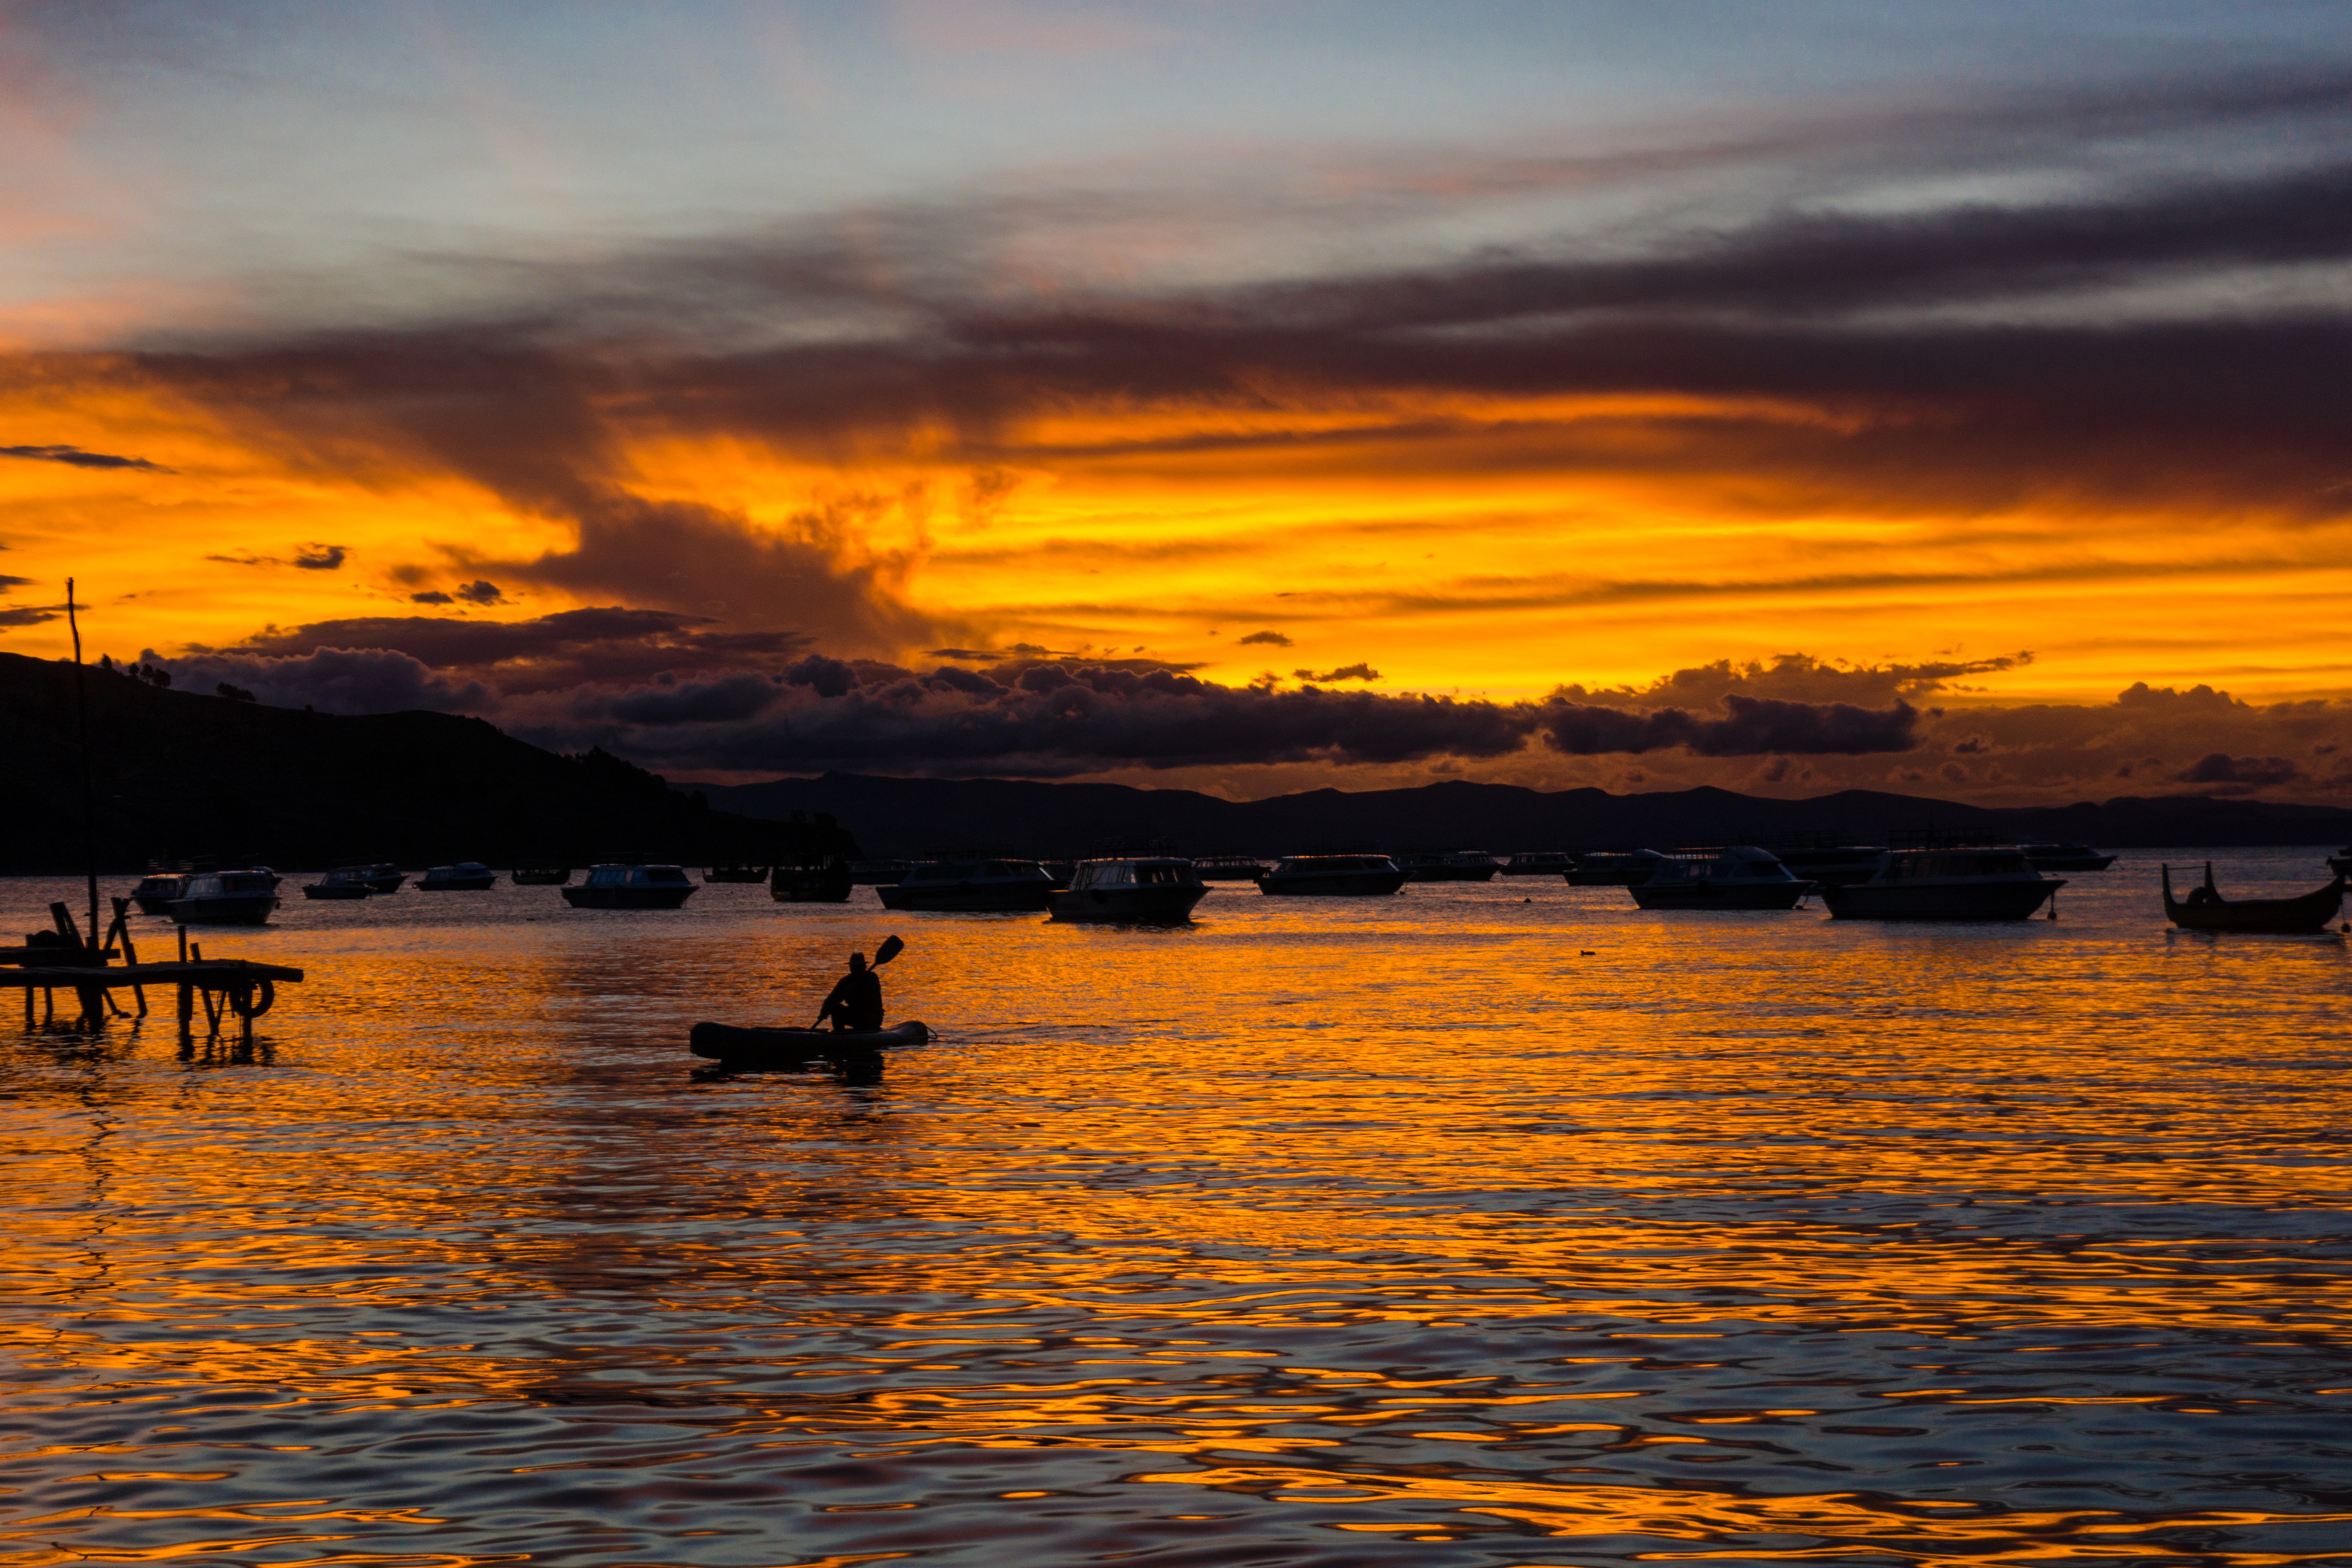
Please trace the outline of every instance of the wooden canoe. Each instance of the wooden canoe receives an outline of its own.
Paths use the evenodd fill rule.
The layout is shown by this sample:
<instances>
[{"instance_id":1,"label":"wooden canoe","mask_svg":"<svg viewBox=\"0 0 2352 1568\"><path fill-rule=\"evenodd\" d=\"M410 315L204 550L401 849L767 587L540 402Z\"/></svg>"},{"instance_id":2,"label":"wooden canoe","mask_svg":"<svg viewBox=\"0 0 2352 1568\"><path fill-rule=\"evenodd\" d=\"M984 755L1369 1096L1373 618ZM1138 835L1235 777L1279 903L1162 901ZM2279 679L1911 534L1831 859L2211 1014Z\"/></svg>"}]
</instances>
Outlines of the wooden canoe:
<instances>
[{"instance_id":1,"label":"wooden canoe","mask_svg":"<svg viewBox=\"0 0 2352 1568\"><path fill-rule=\"evenodd\" d=\"M2327 886L2307 894L2287 899L2227 900L2217 892L2210 861L2206 863L2203 882L2184 900L2174 899L2168 865L2160 869L2166 914L2175 926L2189 930L2284 934L2312 933L2322 931L2338 914L2347 885L2347 877L2339 873Z\"/></svg>"}]
</instances>

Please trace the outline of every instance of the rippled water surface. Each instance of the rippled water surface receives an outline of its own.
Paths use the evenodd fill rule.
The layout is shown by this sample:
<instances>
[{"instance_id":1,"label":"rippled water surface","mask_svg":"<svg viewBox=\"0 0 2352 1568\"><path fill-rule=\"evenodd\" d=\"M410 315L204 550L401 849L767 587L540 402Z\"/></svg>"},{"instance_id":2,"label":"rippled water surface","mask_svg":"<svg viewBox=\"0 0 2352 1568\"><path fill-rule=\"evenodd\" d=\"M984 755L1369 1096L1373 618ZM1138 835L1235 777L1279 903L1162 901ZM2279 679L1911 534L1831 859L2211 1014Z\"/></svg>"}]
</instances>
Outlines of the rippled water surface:
<instances>
[{"instance_id":1,"label":"rippled water surface","mask_svg":"<svg viewBox=\"0 0 2352 1568\"><path fill-rule=\"evenodd\" d=\"M300 964L251 1049L176 1044L168 1012L93 1038L0 1015L0 1111L8 1208L0 1563L198 1559L257 1564L1587 1564L1644 1562L2352 1563L2352 1359L2347 1359L2352 970L2342 938L2210 938L2167 931L2149 857L2070 883L2056 921L1942 931L1829 922L1815 904L1786 915L1639 914L1621 891L1509 880L1366 901L1267 899L1225 886L1182 931L1071 929L1027 917L884 915L866 889L847 907L776 906L760 887L708 887L678 914L574 914L546 888L287 906L271 930L205 934L206 952ZM887 971L891 1010L943 1032L867 1084L827 1072L708 1076L683 1049L691 1021L804 1022L846 952L894 929L908 949ZM2303 889L2326 878L2312 851L2221 855L2225 891ZM0 931L31 930L73 883L0 881Z\"/></svg>"}]
</instances>

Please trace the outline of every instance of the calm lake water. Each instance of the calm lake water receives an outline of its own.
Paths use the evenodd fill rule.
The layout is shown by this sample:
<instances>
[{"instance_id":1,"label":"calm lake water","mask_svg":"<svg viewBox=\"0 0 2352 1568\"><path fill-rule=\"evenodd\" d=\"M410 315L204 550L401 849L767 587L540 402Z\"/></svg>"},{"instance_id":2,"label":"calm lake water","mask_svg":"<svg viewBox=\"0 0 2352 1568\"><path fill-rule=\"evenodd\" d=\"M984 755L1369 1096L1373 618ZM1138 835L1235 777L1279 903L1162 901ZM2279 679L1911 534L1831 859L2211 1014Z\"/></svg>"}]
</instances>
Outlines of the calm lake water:
<instances>
[{"instance_id":1,"label":"calm lake water","mask_svg":"<svg viewBox=\"0 0 2352 1568\"><path fill-rule=\"evenodd\" d=\"M2174 934L2157 910L2153 856L2071 879L2054 921L1941 930L1832 922L1822 914L1641 914L1621 891L1508 879L1373 900L1273 900L1225 885L1181 931L1069 929L1033 917L887 915L866 889L847 907L777 906L760 887L709 887L678 914L575 914L547 888L287 905L273 929L205 933L206 952L301 964L250 1049L176 1046L168 1012L93 1039L0 1019L7 1212L0 1562L436 1564L1592 1564L1636 1562L2352 1563L2352 1019L2345 941ZM943 1032L866 1086L824 1072L709 1077L683 1049L691 1021L805 1022L847 952L892 930L908 948L886 973L892 1012ZM2304 889L2326 877L2312 850L2215 853L2225 892ZM0 932L33 930L78 883L0 880Z\"/></svg>"}]
</instances>

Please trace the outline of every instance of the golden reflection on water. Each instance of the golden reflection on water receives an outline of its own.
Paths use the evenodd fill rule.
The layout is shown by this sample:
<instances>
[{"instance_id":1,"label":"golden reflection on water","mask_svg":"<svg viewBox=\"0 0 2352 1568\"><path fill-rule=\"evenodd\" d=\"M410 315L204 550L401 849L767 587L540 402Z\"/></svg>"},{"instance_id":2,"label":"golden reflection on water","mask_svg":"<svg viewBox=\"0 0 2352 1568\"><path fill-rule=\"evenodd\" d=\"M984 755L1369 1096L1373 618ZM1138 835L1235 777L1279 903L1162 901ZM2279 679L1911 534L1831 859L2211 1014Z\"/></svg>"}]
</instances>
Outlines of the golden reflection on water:
<instances>
[{"instance_id":1,"label":"golden reflection on water","mask_svg":"<svg viewBox=\"0 0 2352 1568\"><path fill-rule=\"evenodd\" d=\"M2070 885L2059 922L1931 932L1782 916L1642 916L1613 891L1502 882L1352 905L1220 892L1174 933L773 905L760 888L708 888L679 915L571 915L544 889L289 908L274 930L208 935L205 948L302 963L252 1048L176 1046L163 1017L98 1038L12 1027L0 1064L10 1188L0 1563L220 1556L257 1563L1059 1562L1547 1563L1640 1561L2352 1563L2345 1367L2347 952L2341 941L2185 938L2154 919L2150 863ZM877 1081L697 1073L681 1043L695 1017L803 1022L845 952L897 928L910 949L887 973L892 1009L946 1031ZM2308 855L2224 865L2233 887L2315 880ZM29 929L56 884L0 884L0 929Z\"/></svg>"}]
</instances>

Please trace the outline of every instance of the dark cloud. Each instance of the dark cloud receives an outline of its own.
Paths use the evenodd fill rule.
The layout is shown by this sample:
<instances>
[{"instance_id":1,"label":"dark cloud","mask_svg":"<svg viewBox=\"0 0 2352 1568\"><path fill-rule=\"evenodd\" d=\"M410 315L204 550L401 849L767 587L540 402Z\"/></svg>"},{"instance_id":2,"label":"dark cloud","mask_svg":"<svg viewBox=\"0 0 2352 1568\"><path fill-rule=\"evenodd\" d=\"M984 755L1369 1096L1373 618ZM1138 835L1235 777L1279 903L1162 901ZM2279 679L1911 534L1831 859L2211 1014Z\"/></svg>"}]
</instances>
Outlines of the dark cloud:
<instances>
[{"instance_id":1,"label":"dark cloud","mask_svg":"<svg viewBox=\"0 0 2352 1568\"><path fill-rule=\"evenodd\" d=\"M374 713L420 709L451 712L479 712L495 705L496 694L478 680L451 680L413 656L380 647L326 647L299 656L275 658L230 652L215 652L163 660L149 649L141 661L168 668L177 689L202 691L226 685L253 693L257 700L276 706L311 706L333 713Z\"/></svg>"},{"instance_id":2,"label":"dark cloud","mask_svg":"<svg viewBox=\"0 0 2352 1568\"><path fill-rule=\"evenodd\" d=\"M446 605L455 602L450 593L436 590L414 593L410 596L411 602L423 605Z\"/></svg>"},{"instance_id":3,"label":"dark cloud","mask_svg":"<svg viewBox=\"0 0 2352 1568\"><path fill-rule=\"evenodd\" d=\"M1239 646L1264 645L1287 647L1293 646L1293 638L1274 630L1262 630L1237 639Z\"/></svg>"},{"instance_id":4,"label":"dark cloud","mask_svg":"<svg viewBox=\"0 0 2352 1568\"><path fill-rule=\"evenodd\" d=\"M454 591L454 595L457 600L478 605L494 605L504 602L505 595L498 586L485 580L477 580Z\"/></svg>"},{"instance_id":5,"label":"dark cloud","mask_svg":"<svg viewBox=\"0 0 2352 1568\"><path fill-rule=\"evenodd\" d=\"M314 571L331 571L341 569L350 553L350 547L337 544L311 544L303 547L292 560L291 564L299 569Z\"/></svg>"},{"instance_id":6,"label":"dark cloud","mask_svg":"<svg viewBox=\"0 0 2352 1568\"><path fill-rule=\"evenodd\" d=\"M0 593L16 587L30 585L36 580L0 574Z\"/></svg>"},{"instance_id":7,"label":"dark cloud","mask_svg":"<svg viewBox=\"0 0 2352 1568\"><path fill-rule=\"evenodd\" d=\"M780 666L804 649L807 639L795 633L719 631L710 618L667 611L612 606L566 611L515 622L425 616L363 617L315 623L289 629L271 628L232 648L198 650L232 657L289 658L330 648L366 648L396 652L465 680L484 680L509 694L600 681L639 681L664 672L681 674L736 669L753 660L769 659Z\"/></svg>"},{"instance_id":8,"label":"dark cloud","mask_svg":"<svg viewBox=\"0 0 2352 1568\"><path fill-rule=\"evenodd\" d=\"M52 462L85 468L135 470L168 474L175 471L143 458L90 452L70 445L0 447L0 456Z\"/></svg>"},{"instance_id":9,"label":"dark cloud","mask_svg":"<svg viewBox=\"0 0 2352 1568\"><path fill-rule=\"evenodd\" d=\"M0 629L35 626L58 619L58 613L45 609L27 607L0 608Z\"/></svg>"},{"instance_id":10,"label":"dark cloud","mask_svg":"<svg viewBox=\"0 0 2352 1568\"><path fill-rule=\"evenodd\" d=\"M847 662L811 656L792 667L764 693L747 683L716 683L621 699L667 727L661 748L670 761L705 769L794 771L836 766L938 773L1005 773L1048 777L1122 766L1165 768L1215 763L1320 760L1341 764L1395 762L1434 756L1496 757L1521 751L1534 720L1528 705L1311 690L1276 692L1232 688L1165 670L1136 671L1082 665L1038 664L1005 682L952 668L888 679L863 679ZM576 746L607 731L598 726L622 718L621 706L548 694L533 710L550 732ZM699 730L686 729L697 703L759 716L711 721Z\"/></svg>"},{"instance_id":11,"label":"dark cloud","mask_svg":"<svg viewBox=\"0 0 2352 1568\"><path fill-rule=\"evenodd\" d=\"M1347 680L1379 681L1381 674L1366 661L1319 673L1302 668L1294 671L1294 678L1305 681L1326 684Z\"/></svg>"},{"instance_id":12,"label":"dark cloud","mask_svg":"<svg viewBox=\"0 0 2352 1568\"><path fill-rule=\"evenodd\" d=\"M1545 705L1540 728L1547 745L1570 755L1648 752L1682 746L1701 756L1722 757L1787 753L1868 753L1907 751L1915 745L1919 711L1902 700L1881 711L1843 703L1817 704L1730 695L1723 698L1724 717L1708 720L1675 706L1639 710L1558 701Z\"/></svg>"},{"instance_id":13,"label":"dark cloud","mask_svg":"<svg viewBox=\"0 0 2352 1568\"><path fill-rule=\"evenodd\" d=\"M2267 786L2287 783L2298 777L2301 770L2291 760L2279 756L2237 757L2216 751L2204 756L2175 776L2175 782L2200 784L2231 784Z\"/></svg>"}]
</instances>

